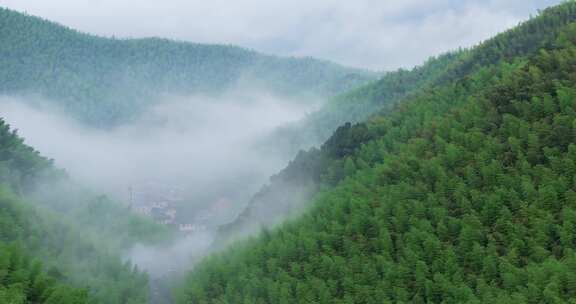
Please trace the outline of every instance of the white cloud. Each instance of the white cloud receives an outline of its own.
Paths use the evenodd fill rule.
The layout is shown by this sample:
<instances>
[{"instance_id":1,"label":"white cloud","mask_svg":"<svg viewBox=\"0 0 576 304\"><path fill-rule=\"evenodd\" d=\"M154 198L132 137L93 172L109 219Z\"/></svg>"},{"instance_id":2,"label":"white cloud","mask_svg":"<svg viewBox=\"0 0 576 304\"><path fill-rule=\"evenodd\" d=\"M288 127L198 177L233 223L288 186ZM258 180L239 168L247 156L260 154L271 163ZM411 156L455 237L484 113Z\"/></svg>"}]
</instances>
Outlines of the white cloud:
<instances>
[{"instance_id":1,"label":"white cloud","mask_svg":"<svg viewBox=\"0 0 576 304\"><path fill-rule=\"evenodd\" d=\"M187 96L167 96L138 120L116 128L104 130L85 127L60 112L47 106L38 108L28 105L28 100L18 97L0 96L0 112L5 120L16 128L26 143L38 149L44 156L55 159L56 165L67 170L74 179L98 191L126 201L129 186L140 186L149 182L160 182L185 189L185 195L191 200L188 204L203 203L193 201L198 197L207 197L212 192L234 203L234 208L239 208L267 181L269 176L281 169L287 161L282 157L268 153L258 145L263 137L279 126L297 120L311 110L315 100L299 103L262 92L232 90L217 98L199 95Z\"/></svg>"},{"instance_id":2,"label":"white cloud","mask_svg":"<svg viewBox=\"0 0 576 304\"><path fill-rule=\"evenodd\" d=\"M209 1L195 0L142 1L130 0L0 0L0 5L41 16L87 32L110 36L129 37L158 36L204 43L226 43L235 44L274 54L321 57L349 65L378 69L388 69L411 66L420 63L430 56L461 46L469 46L511 26L536 13L536 9L559 3L561 0L425 0L317 0L313 1L297 0L272 1L268 0L213 0Z\"/></svg>"}]
</instances>

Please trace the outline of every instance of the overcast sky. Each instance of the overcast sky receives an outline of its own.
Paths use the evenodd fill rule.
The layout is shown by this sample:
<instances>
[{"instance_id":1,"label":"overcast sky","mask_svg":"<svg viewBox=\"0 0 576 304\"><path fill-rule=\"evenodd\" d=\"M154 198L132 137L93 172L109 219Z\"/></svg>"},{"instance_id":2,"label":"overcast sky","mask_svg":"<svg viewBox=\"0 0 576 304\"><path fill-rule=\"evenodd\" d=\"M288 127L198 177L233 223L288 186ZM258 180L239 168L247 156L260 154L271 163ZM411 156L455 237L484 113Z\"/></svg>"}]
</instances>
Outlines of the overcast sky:
<instances>
[{"instance_id":1,"label":"overcast sky","mask_svg":"<svg viewBox=\"0 0 576 304\"><path fill-rule=\"evenodd\" d=\"M426 58L461 46L469 46L515 25L541 9L562 2L558 0L162 0L0 0L0 5L46 18L86 32L102 35L121 37L138 37L157 36L196 42L234 44L269 53L281 55L310 56L327 59L348 65L379 70L388 70L422 63Z\"/></svg>"}]
</instances>

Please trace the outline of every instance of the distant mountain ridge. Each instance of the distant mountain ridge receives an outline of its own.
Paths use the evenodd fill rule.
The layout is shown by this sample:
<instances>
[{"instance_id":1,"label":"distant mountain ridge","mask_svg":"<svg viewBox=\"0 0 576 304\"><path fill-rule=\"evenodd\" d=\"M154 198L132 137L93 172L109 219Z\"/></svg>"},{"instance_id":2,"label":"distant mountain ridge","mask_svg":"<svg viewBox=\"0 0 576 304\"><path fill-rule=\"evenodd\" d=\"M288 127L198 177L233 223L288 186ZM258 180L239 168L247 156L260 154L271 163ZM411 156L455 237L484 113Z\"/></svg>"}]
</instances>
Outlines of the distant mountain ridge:
<instances>
[{"instance_id":1,"label":"distant mountain ridge","mask_svg":"<svg viewBox=\"0 0 576 304\"><path fill-rule=\"evenodd\" d=\"M374 79L376 73L341 66L330 62L309 58L284 58L262 54L235 46L191 43L158 38L130 39L105 38L82 33L49 21L0 7L0 94L21 94L38 95L52 100L62 109L91 124L104 125L117 123L133 116L161 94L216 94L237 85L260 88L279 95L300 96L332 96Z\"/></svg>"},{"instance_id":2,"label":"distant mountain ridge","mask_svg":"<svg viewBox=\"0 0 576 304\"><path fill-rule=\"evenodd\" d=\"M564 9L550 8L539 18L532 18L490 39L480 42L474 47L467 49L459 49L429 59L423 64L412 69L401 69L386 73L377 80L338 95L333 98L318 110L312 113L301 121L282 128L270 137L282 138L281 142L275 144L285 151L289 150L294 154L301 149L321 144L330 137L337 128L347 122L355 123L364 121L378 111L387 111L391 109L408 96L433 86L445 84L459 79L468 75L481 67L494 64L502 60L514 60L521 56L533 53L544 47L550 47L554 41L550 39L558 34L564 25L575 20L575 15L567 5Z\"/></svg>"}]
</instances>

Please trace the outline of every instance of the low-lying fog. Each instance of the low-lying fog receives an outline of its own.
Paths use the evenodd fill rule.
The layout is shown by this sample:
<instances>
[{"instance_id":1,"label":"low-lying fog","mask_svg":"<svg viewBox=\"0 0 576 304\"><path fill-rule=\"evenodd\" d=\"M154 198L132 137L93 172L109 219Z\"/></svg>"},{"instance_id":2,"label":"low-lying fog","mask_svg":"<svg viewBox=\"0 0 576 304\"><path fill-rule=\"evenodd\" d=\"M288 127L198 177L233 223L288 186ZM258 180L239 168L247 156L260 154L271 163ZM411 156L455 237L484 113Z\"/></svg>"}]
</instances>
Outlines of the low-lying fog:
<instances>
[{"instance_id":1,"label":"low-lying fog","mask_svg":"<svg viewBox=\"0 0 576 304\"><path fill-rule=\"evenodd\" d=\"M253 194L275 173L285 166L288 160L265 152L275 149L263 149L254 145L280 125L297 120L316 107L317 103L291 100L257 92L232 91L220 97L192 96L172 96L164 98L134 122L107 130L90 127L82 124L63 112L48 108L39 108L30 104L48 104L12 96L0 97L0 114L32 146L43 155L54 159L56 165L67 170L71 177L96 191L104 193L125 203L139 203L133 192L160 184L171 189L179 189L183 193L175 223L193 223L197 213L205 212L216 205L225 216L213 217L215 226L230 219L243 208ZM194 250L206 250L209 244L208 235L204 230L198 237L187 236L169 248L146 248L138 245L128 253L130 259L149 271L153 277L164 276L171 266L156 263L160 260L176 261L182 266L182 260L195 255Z\"/></svg>"},{"instance_id":2,"label":"low-lying fog","mask_svg":"<svg viewBox=\"0 0 576 304\"><path fill-rule=\"evenodd\" d=\"M257 92L247 92L236 90L219 97L193 96L174 96L166 97L133 122L108 130L94 128L83 125L61 111L48 108L40 108L19 97L0 97L0 112L3 118L17 130L27 143L37 149L43 155L54 159L57 166L64 168L76 180L98 191L127 203L134 199L134 192L154 186L180 190L184 207L179 210L180 223L187 216L193 216L197 206L201 209L219 202L226 218L234 216L270 176L286 165L287 159L264 152L272 149L257 148L255 144L275 128L288 122L299 119L316 106L315 102L296 101Z\"/></svg>"},{"instance_id":3,"label":"low-lying fog","mask_svg":"<svg viewBox=\"0 0 576 304\"><path fill-rule=\"evenodd\" d=\"M313 103L305 104L268 95L235 91L218 98L201 96L167 97L134 122L109 130L90 128L53 109L31 107L19 97L1 97L0 102L0 112L5 120L15 128L28 144L40 151L42 155L53 158L57 166L65 168L73 178L97 190L124 201L129 201L129 188L151 182L182 188L188 198L205 197L204 192L213 192L220 188L218 184L226 184L226 193L220 193L225 200L229 201L255 191L271 175L285 165L286 160L274 155L266 155L253 146L258 140L276 127L299 118L314 107Z\"/></svg>"}]
</instances>

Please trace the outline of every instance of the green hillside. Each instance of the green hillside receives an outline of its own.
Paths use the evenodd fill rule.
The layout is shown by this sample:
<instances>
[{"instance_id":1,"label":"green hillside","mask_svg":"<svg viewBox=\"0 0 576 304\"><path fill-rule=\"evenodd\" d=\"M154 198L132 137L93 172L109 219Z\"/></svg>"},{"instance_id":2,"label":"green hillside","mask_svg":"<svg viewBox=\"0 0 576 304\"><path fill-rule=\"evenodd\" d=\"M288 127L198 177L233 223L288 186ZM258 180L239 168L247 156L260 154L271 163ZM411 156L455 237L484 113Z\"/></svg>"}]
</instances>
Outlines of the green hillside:
<instances>
[{"instance_id":1,"label":"green hillside","mask_svg":"<svg viewBox=\"0 0 576 304\"><path fill-rule=\"evenodd\" d=\"M332 63L309 58L283 58L270 56L233 46L198 44L155 38L143 39L119 39L98 37L82 33L39 18L0 8L0 94L23 94L33 97L41 96L46 98L83 121L104 126L132 118L154 101L166 95L181 95L198 93L209 94L220 93L239 84L246 89L264 89L274 94L305 97L322 97L335 95L374 79L375 73L340 66Z\"/></svg>"},{"instance_id":2,"label":"green hillside","mask_svg":"<svg viewBox=\"0 0 576 304\"><path fill-rule=\"evenodd\" d=\"M256 215L279 209L274 195L285 198L283 182L298 190L316 193L307 210L299 217L208 258L191 273L181 295L181 303L573 303L576 296L576 144L576 23L576 3L571 1L550 9L519 27L460 54L424 87L402 97L393 108L371 117L367 122L342 125L320 149L302 153L259 194L273 199L258 200ZM280 202L285 214L294 206ZM248 212L242 221L258 220ZM368 102L379 102L377 97L369 97ZM378 84L367 87L377 91Z\"/></svg>"},{"instance_id":3,"label":"green hillside","mask_svg":"<svg viewBox=\"0 0 576 304\"><path fill-rule=\"evenodd\" d=\"M29 303L90 303L87 290L67 285L54 274L46 270L38 260L33 260L30 253L15 241L32 237L36 237L40 234L37 230L34 234L29 232L29 228L21 224L24 216L36 220L19 205L19 203L8 194L3 192L0 199L0 205L2 209L0 216L0 258L0 303Z\"/></svg>"},{"instance_id":4,"label":"green hillside","mask_svg":"<svg viewBox=\"0 0 576 304\"><path fill-rule=\"evenodd\" d=\"M364 120L378 112L388 115L403 115L402 102L422 96L430 96L439 88L474 77L495 83L499 78L492 75L513 66L521 64L530 56L537 54L541 48L551 48L555 43L561 30L576 20L576 6L572 1L563 5L546 9L543 14L480 44L471 50L455 52L431 59L424 65L409 72L403 71L389 74L380 80L342 95L335 100L332 108L322 109L312 115L317 118L308 120L292 129L285 129L276 134L280 141L291 140L292 147L302 147L302 140L306 141L313 137L317 140L320 133L325 134L334 127L334 134L323 143L319 149L313 148L308 151L300 151L287 168L272 177L270 185L265 186L251 201L244 212L232 224L222 227L224 238L230 238L250 232L262 225L269 226L304 204L320 189L332 187L344 179L350 168L349 158L355 153L360 153L359 148L368 143L374 144L376 138L383 132L393 126L400 128L407 134L412 134L415 130L407 127L405 120L417 119L411 116L402 116L404 120L391 125L381 125L377 128L378 132L367 132L368 125L350 123ZM439 115L453 108L453 103L435 102L434 115ZM327 117L332 122L325 124L327 120L320 117ZM372 120L381 120L377 114ZM278 145L285 150L289 150L286 146ZM477 91L470 91L465 94L472 94ZM478 86L470 89L479 90ZM338 126L340 120L342 125Z\"/></svg>"},{"instance_id":5,"label":"green hillside","mask_svg":"<svg viewBox=\"0 0 576 304\"><path fill-rule=\"evenodd\" d=\"M51 161L42 157L34 150L26 145L7 124L0 120L0 303L146 303L148 296L148 283L146 274L121 259L122 250L129 248L137 242L150 243L170 238L169 232L159 226L130 214L129 210L103 197L94 195L69 181L65 174L53 167Z\"/></svg>"}]
</instances>

